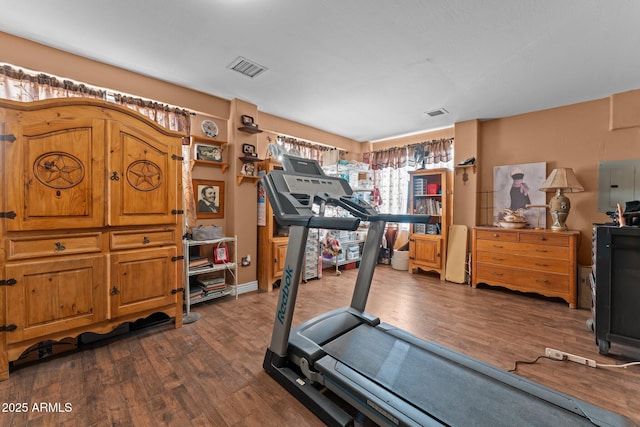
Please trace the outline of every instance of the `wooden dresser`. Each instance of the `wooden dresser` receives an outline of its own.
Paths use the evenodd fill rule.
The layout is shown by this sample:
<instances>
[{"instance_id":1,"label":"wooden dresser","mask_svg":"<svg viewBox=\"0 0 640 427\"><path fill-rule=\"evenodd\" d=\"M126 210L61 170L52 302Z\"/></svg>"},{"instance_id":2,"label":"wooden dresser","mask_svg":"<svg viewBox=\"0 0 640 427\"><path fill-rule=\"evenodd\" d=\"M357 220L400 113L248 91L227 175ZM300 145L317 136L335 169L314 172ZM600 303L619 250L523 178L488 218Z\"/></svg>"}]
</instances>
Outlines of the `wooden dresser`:
<instances>
[{"instance_id":1,"label":"wooden dresser","mask_svg":"<svg viewBox=\"0 0 640 427\"><path fill-rule=\"evenodd\" d=\"M577 308L577 251L580 233L576 231L556 232L549 230L517 229L509 229L493 227L474 227L472 239L472 284L474 288L480 283L508 288L512 290L537 293L545 296L561 298L568 302L571 308Z\"/></svg>"},{"instance_id":2,"label":"wooden dresser","mask_svg":"<svg viewBox=\"0 0 640 427\"><path fill-rule=\"evenodd\" d=\"M119 325L162 312L175 319L176 328L182 325L182 260L181 134L169 131L130 109L102 101L85 99L57 99L30 103L0 101L0 328L0 379L8 378L8 362L17 360L26 349L42 341L57 341L86 332L109 333Z\"/></svg>"}]
</instances>

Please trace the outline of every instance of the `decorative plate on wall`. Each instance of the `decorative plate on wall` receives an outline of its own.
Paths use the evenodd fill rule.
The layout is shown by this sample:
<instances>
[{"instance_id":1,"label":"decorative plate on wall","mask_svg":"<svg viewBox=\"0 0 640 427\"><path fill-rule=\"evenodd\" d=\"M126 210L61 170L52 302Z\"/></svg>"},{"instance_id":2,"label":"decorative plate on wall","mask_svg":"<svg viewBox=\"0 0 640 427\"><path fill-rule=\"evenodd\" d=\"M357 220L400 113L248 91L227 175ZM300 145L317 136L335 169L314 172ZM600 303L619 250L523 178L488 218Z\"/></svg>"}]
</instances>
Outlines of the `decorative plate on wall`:
<instances>
[{"instance_id":1,"label":"decorative plate on wall","mask_svg":"<svg viewBox=\"0 0 640 427\"><path fill-rule=\"evenodd\" d=\"M204 133L207 137L213 137L217 136L218 132L218 128L216 124L216 123L211 120L203 120L201 123L201 128Z\"/></svg>"}]
</instances>

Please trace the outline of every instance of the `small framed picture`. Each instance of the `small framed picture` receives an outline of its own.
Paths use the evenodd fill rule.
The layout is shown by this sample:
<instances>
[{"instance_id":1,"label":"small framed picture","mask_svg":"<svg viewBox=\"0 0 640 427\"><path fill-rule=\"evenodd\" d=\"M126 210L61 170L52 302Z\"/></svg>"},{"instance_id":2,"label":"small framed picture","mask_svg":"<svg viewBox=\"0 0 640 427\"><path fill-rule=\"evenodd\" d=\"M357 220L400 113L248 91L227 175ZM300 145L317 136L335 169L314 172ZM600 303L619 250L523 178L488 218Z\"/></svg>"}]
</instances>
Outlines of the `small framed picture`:
<instances>
[{"instance_id":1,"label":"small framed picture","mask_svg":"<svg viewBox=\"0 0 640 427\"><path fill-rule=\"evenodd\" d=\"M245 126L249 126L253 127L254 125L254 118L250 116L246 115L242 115L241 117L242 123Z\"/></svg>"},{"instance_id":2,"label":"small framed picture","mask_svg":"<svg viewBox=\"0 0 640 427\"><path fill-rule=\"evenodd\" d=\"M241 172L242 175L249 176L255 176L255 163L251 162L245 162L242 167Z\"/></svg>"},{"instance_id":3,"label":"small framed picture","mask_svg":"<svg viewBox=\"0 0 640 427\"><path fill-rule=\"evenodd\" d=\"M199 218L224 218L224 181L216 181L193 179L193 184L194 198L197 204L196 217Z\"/></svg>"},{"instance_id":4,"label":"small framed picture","mask_svg":"<svg viewBox=\"0 0 640 427\"><path fill-rule=\"evenodd\" d=\"M247 156L256 156L256 146L254 145L245 143L245 144L242 145L242 150L244 155Z\"/></svg>"},{"instance_id":5,"label":"small framed picture","mask_svg":"<svg viewBox=\"0 0 640 427\"><path fill-rule=\"evenodd\" d=\"M202 160L218 162L222 162L222 149L218 146L203 144L195 144L195 158L198 160Z\"/></svg>"},{"instance_id":6,"label":"small framed picture","mask_svg":"<svg viewBox=\"0 0 640 427\"><path fill-rule=\"evenodd\" d=\"M228 250L226 245L220 245L216 247L215 247L213 251L214 264L218 264L225 263L229 262L229 255Z\"/></svg>"}]
</instances>

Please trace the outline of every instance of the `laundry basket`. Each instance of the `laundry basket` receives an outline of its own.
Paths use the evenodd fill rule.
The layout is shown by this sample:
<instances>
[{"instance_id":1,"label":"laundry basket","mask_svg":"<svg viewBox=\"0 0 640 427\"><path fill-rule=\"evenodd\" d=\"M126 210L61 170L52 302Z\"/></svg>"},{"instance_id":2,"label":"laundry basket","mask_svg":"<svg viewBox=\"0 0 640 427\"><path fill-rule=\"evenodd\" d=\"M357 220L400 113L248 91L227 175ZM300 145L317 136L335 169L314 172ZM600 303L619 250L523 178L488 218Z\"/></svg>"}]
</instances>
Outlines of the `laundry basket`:
<instances>
[{"instance_id":1,"label":"laundry basket","mask_svg":"<svg viewBox=\"0 0 640 427\"><path fill-rule=\"evenodd\" d=\"M408 270L409 258L409 251L394 251L391 261L392 268L396 270Z\"/></svg>"}]
</instances>

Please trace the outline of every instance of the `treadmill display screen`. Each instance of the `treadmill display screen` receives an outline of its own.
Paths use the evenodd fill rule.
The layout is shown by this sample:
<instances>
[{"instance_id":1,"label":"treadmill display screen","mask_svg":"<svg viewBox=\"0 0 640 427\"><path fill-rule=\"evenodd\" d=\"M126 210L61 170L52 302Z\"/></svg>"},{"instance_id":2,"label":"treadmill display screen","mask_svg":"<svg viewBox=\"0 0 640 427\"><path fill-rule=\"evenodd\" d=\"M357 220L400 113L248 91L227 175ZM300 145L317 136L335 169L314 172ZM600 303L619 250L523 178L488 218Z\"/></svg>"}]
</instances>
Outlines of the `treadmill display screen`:
<instances>
[{"instance_id":1,"label":"treadmill display screen","mask_svg":"<svg viewBox=\"0 0 640 427\"><path fill-rule=\"evenodd\" d=\"M324 176L324 172L318 162L314 160L304 159L295 157L285 156L282 161L284 170L301 174L309 175Z\"/></svg>"}]
</instances>

